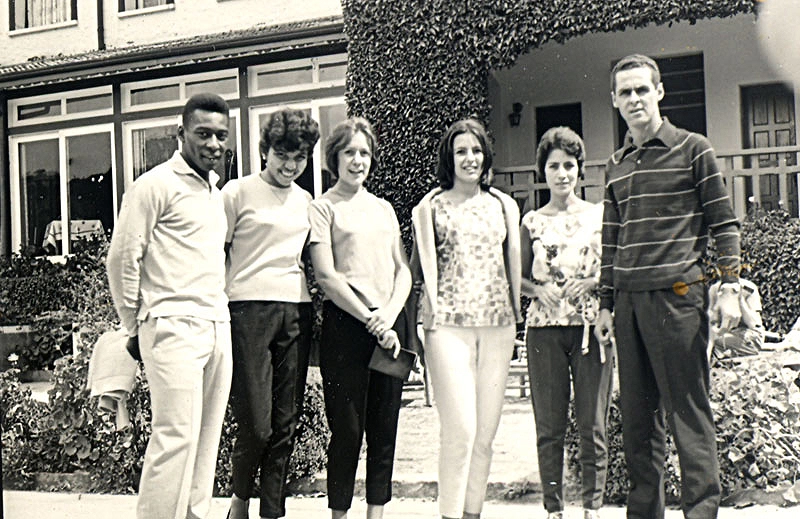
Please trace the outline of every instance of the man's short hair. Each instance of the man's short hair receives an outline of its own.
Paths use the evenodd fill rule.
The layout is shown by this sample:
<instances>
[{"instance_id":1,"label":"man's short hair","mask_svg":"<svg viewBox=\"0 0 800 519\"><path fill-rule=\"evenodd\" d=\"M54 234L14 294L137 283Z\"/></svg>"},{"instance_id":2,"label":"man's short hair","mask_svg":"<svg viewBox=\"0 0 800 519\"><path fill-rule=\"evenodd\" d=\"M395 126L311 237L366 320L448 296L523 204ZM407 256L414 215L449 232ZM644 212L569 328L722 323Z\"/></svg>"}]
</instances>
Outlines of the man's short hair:
<instances>
[{"instance_id":1,"label":"man's short hair","mask_svg":"<svg viewBox=\"0 0 800 519\"><path fill-rule=\"evenodd\" d=\"M202 110L210 112L224 114L227 118L229 115L229 107L226 101L218 95L210 93L199 93L190 97L184 106L182 113L182 123L184 126L188 125L191 115L198 110Z\"/></svg>"},{"instance_id":2,"label":"man's short hair","mask_svg":"<svg viewBox=\"0 0 800 519\"><path fill-rule=\"evenodd\" d=\"M611 91L615 93L616 81L616 74L621 71L637 68L650 68L652 79L654 85L658 85L661 81L661 77L659 68L656 62L651 58L645 55L639 54L633 54L622 58L615 64L611 72L610 83L611 81Z\"/></svg>"}]
</instances>

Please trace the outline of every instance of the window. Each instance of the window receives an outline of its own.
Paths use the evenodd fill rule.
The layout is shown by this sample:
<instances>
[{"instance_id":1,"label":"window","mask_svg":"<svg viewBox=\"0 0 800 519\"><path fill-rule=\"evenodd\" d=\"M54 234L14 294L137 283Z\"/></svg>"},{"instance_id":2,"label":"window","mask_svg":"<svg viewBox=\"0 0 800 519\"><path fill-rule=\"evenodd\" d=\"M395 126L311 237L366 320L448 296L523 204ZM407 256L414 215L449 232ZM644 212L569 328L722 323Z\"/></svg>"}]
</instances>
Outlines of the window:
<instances>
[{"instance_id":1,"label":"window","mask_svg":"<svg viewBox=\"0 0 800 519\"><path fill-rule=\"evenodd\" d=\"M188 98L197 93L204 92L217 94L227 100L237 99L239 95L238 72L234 70L225 70L177 77L173 77L122 84L122 108L124 112L140 111L163 107L182 106Z\"/></svg>"},{"instance_id":2,"label":"window","mask_svg":"<svg viewBox=\"0 0 800 519\"><path fill-rule=\"evenodd\" d=\"M174 4L174 0L119 0L119 11L123 12L162 6Z\"/></svg>"},{"instance_id":3,"label":"window","mask_svg":"<svg viewBox=\"0 0 800 519\"><path fill-rule=\"evenodd\" d=\"M659 68L664 89L665 95L659 104L661 115L669 118L670 122L685 129L705 135L707 131L704 78L704 59L702 53L682 56L659 58L654 58ZM622 142L628 127L618 114L618 143Z\"/></svg>"},{"instance_id":4,"label":"window","mask_svg":"<svg viewBox=\"0 0 800 519\"><path fill-rule=\"evenodd\" d=\"M347 55L336 55L275 63L251 67L248 71L250 83L249 87L252 95L269 95L281 93L324 88L344 86L346 78Z\"/></svg>"},{"instance_id":5,"label":"window","mask_svg":"<svg viewBox=\"0 0 800 519\"><path fill-rule=\"evenodd\" d=\"M170 158L180 147L177 134L181 116L170 117L129 122L124 124L124 145L125 183L126 187L142 174ZM238 109L233 109L230 113L229 136L224 157L215 167L215 171L220 177L219 187L232 178L240 176L238 156L241 146L238 128Z\"/></svg>"},{"instance_id":6,"label":"window","mask_svg":"<svg viewBox=\"0 0 800 519\"><path fill-rule=\"evenodd\" d=\"M324 152L325 143L334 126L347 117L346 105L342 97L319 99L308 102L304 102L256 107L251 109L250 148L252 166L261 169L266 166L260 155L259 147L260 129L266 122L269 115L276 110L284 106L304 111L320 124L320 140L314 149L304 172L296 181L299 186L305 189L315 197L319 196L330 187L330 179L322 175L325 161Z\"/></svg>"},{"instance_id":7,"label":"window","mask_svg":"<svg viewBox=\"0 0 800 519\"><path fill-rule=\"evenodd\" d=\"M9 100L9 126L14 127L95 116L113 114L113 107L111 86L62 93L45 95Z\"/></svg>"},{"instance_id":8,"label":"window","mask_svg":"<svg viewBox=\"0 0 800 519\"><path fill-rule=\"evenodd\" d=\"M104 236L113 229L116 207L112 125L100 125L10 138L11 179L12 213L12 244L15 251L24 248L36 253L67 254L77 237L91 235Z\"/></svg>"},{"instance_id":9,"label":"window","mask_svg":"<svg viewBox=\"0 0 800 519\"><path fill-rule=\"evenodd\" d=\"M10 31L52 25L77 20L77 0L10 0Z\"/></svg>"}]
</instances>

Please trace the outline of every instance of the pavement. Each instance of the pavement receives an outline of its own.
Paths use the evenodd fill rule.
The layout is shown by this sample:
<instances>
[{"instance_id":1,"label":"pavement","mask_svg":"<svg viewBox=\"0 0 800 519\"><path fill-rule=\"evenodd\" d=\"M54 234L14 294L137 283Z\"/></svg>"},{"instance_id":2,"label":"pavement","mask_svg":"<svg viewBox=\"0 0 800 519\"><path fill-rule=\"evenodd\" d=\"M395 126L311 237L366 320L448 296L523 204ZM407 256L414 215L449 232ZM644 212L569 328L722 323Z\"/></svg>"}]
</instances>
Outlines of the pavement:
<instances>
[{"instance_id":1,"label":"pavement","mask_svg":"<svg viewBox=\"0 0 800 519\"><path fill-rule=\"evenodd\" d=\"M535 426L530 401L525 391L520 389L518 375L510 379L503 412L494 447L494 453L483 519L534 519L546 517L542 503L535 443ZM420 386L409 388L404 392L393 476L393 499L385 508L385 519L412 518L437 518L436 489L439 444L438 439L438 416L434 407L427 406ZM4 513L0 519L84 519L135 519L135 496L74 493L56 493L17 491L3 491ZM302 496L289 498L287 504L287 519L321 519L330 517L324 493L326 476L322 472L315 480L295 489ZM742 508L721 508L719 519L786 519L800 517L800 507L783 508L773 505L758 505ZM363 450L357 473L356 494L349 519L366 517L363 486L365 467ZM229 505L228 498L215 498L207 519L224 519ZM625 517L625 508L606 506L601 511L602 519L621 519ZM582 519L579 502L568 502L565 519ZM258 518L258 501L251 501L250 518ZM677 519L683 515L675 509L667 511L667 519Z\"/></svg>"}]
</instances>

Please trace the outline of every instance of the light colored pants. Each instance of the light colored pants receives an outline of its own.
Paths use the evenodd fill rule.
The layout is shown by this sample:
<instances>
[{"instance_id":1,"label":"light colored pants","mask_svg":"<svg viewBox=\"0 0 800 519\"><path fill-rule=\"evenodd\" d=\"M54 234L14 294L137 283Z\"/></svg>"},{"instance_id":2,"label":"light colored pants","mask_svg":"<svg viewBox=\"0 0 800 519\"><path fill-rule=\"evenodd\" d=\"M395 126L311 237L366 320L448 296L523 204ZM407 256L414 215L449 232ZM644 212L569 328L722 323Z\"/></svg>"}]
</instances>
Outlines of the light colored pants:
<instances>
[{"instance_id":1,"label":"light colored pants","mask_svg":"<svg viewBox=\"0 0 800 519\"><path fill-rule=\"evenodd\" d=\"M440 422L440 443L438 497L441 516L461 518L463 512L480 513L483 505L492 457L492 445L500 420L510 362L513 352L515 327L511 325L499 327L439 327L425 332L425 356L430 375Z\"/></svg>"},{"instance_id":2,"label":"light colored pants","mask_svg":"<svg viewBox=\"0 0 800 519\"><path fill-rule=\"evenodd\" d=\"M228 322L216 322L185 316L149 318L140 323L139 334L140 349L150 390L152 415L152 433L146 450L137 506L137 519L203 519L208 513L212 495L216 460L231 381L232 371L230 326Z\"/></svg>"}]
</instances>

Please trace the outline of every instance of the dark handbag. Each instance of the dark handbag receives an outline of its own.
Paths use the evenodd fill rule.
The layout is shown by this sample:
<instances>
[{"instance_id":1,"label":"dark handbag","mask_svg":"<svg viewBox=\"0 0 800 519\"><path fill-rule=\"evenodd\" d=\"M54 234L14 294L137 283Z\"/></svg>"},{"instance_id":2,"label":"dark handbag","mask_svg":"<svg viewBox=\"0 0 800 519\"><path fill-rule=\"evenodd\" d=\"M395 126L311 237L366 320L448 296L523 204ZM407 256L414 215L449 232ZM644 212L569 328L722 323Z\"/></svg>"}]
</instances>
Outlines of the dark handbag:
<instances>
[{"instance_id":1,"label":"dark handbag","mask_svg":"<svg viewBox=\"0 0 800 519\"><path fill-rule=\"evenodd\" d=\"M392 358L392 351L376 346L371 357L368 368L402 380L406 380L414 366L416 361L417 354L410 350L401 348L397 358Z\"/></svg>"}]
</instances>

